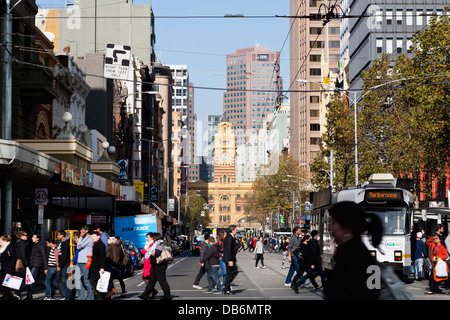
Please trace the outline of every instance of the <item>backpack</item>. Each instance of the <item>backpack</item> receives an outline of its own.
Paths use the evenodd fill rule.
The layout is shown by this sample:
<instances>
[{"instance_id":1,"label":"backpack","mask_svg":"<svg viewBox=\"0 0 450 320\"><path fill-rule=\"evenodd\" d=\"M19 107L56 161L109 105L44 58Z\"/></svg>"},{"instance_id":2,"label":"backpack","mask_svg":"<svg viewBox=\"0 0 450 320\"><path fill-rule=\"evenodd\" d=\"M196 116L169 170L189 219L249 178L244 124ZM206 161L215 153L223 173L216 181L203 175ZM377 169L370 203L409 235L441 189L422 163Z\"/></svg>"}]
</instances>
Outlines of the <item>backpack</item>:
<instances>
[{"instance_id":1,"label":"backpack","mask_svg":"<svg viewBox=\"0 0 450 320\"><path fill-rule=\"evenodd\" d=\"M415 300L413 296L406 288L404 284L401 280L395 273L391 267L382 264L378 264L381 270L381 287L380 294L377 300Z\"/></svg>"}]
</instances>

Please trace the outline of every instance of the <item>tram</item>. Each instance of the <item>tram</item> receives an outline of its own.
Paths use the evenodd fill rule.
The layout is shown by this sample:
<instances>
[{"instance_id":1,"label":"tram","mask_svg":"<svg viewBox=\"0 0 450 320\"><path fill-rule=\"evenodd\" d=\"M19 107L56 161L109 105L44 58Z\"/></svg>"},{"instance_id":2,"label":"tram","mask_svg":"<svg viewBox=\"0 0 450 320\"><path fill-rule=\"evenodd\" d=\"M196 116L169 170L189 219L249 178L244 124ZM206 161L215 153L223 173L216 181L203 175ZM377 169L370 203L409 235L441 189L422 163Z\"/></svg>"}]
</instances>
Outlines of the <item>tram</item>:
<instances>
[{"instance_id":1,"label":"tram","mask_svg":"<svg viewBox=\"0 0 450 320\"><path fill-rule=\"evenodd\" d=\"M378 262L387 264L406 275L410 275L411 257L411 228L413 221L414 210L413 203L413 195L405 179L396 179L390 174L373 174L365 184L332 193L331 188L324 189L318 192L314 193L311 214L311 230L315 229L319 231L319 241L322 249L324 270L329 270L333 269L333 256L336 245L328 229L330 221L328 211L331 206L339 202L350 201L359 205L365 212L377 214L383 223L384 233L379 249L371 245L368 236L362 235L363 242Z\"/></svg>"}]
</instances>

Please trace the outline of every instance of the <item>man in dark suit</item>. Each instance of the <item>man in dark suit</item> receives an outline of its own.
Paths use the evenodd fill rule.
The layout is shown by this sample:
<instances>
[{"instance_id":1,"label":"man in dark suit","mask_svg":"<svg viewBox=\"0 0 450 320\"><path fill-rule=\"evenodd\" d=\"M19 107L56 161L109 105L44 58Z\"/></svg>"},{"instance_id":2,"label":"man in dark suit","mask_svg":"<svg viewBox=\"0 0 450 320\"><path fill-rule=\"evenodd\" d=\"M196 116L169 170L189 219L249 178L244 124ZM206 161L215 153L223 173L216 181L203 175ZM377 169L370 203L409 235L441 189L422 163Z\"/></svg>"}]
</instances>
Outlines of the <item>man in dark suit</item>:
<instances>
[{"instance_id":1,"label":"man in dark suit","mask_svg":"<svg viewBox=\"0 0 450 320\"><path fill-rule=\"evenodd\" d=\"M238 273L237 269L236 260L236 252L237 248L236 243L235 236L237 232L237 225L230 225L229 230L226 235L224 240L224 244L223 261L225 262L227 271L223 291L224 294L231 294L231 283Z\"/></svg>"}]
</instances>

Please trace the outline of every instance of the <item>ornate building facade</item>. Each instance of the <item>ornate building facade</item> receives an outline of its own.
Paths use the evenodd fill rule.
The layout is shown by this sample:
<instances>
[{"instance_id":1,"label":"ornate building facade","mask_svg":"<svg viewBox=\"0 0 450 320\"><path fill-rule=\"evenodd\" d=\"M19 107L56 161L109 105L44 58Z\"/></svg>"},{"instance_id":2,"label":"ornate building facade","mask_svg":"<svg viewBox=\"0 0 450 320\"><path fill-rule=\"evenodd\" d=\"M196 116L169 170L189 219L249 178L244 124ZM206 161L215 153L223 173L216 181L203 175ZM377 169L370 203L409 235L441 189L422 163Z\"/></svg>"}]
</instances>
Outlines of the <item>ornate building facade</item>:
<instances>
[{"instance_id":1,"label":"ornate building facade","mask_svg":"<svg viewBox=\"0 0 450 320\"><path fill-rule=\"evenodd\" d=\"M236 182L235 175L236 143L236 138L232 128L232 124L224 117L218 125L218 131L215 136L214 151L214 182L209 183L201 180L189 184L189 190L196 190L207 202L209 206L209 213L211 220L211 224L206 227L211 228L223 229L232 224L236 225L240 228L251 230L260 229L262 225L261 221L251 218L246 212L247 198L251 196L252 182Z\"/></svg>"}]
</instances>

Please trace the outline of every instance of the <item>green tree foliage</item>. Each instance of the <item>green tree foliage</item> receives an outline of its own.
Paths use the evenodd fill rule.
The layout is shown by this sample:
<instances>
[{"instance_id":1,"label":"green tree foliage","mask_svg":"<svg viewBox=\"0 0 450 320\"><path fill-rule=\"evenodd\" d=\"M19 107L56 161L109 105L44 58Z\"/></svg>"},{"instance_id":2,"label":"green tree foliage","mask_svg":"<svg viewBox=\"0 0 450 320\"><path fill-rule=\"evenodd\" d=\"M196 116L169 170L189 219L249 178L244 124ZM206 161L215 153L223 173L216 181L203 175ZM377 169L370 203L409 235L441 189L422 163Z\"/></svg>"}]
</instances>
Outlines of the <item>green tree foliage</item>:
<instances>
[{"instance_id":1,"label":"green tree foliage","mask_svg":"<svg viewBox=\"0 0 450 320\"><path fill-rule=\"evenodd\" d=\"M450 16L444 15L431 19L430 24L423 30L415 33L412 42L412 58L408 58L406 54L400 55L396 61L391 61L390 55L384 55L373 62L372 67L361 75L364 85L356 99L358 107L358 145L359 181L365 181L374 172L390 172L397 176L403 175L414 178L416 182L416 189L430 194L430 178L444 179L448 171L450 136L449 120L450 110L450 86L449 82L450 68ZM323 170L329 170L328 158L330 154L330 148L334 149L334 168L336 173L335 186L341 187L354 184L354 149L351 145L354 141L354 131L353 108L349 109L347 95L353 105L354 96L351 91L344 95L336 94L335 98L329 105L327 116L327 133L322 137L324 143L321 154L311 165L315 173L315 182L325 187L328 181L324 175ZM429 179L419 182L422 172Z\"/></svg>"},{"instance_id":2,"label":"green tree foliage","mask_svg":"<svg viewBox=\"0 0 450 320\"><path fill-rule=\"evenodd\" d=\"M278 159L278 169L276 173L271 175L266 175L262 174L264 168L260 168L260 173L253 184L251 193L248 196L247 206L245 211L250 216L264 222L266 214L271 211L285 212L288 216L292 211L293 204L292 197L292 191L298 195L299 189L299 179L293 177L299 177L303 179L307 177L305 168L290 154L281 154Z\"/></svg>"},{"instance_id":3,"label":"green tree foliage","mask_svg":"<svg viewBox=\"0 0 450 320\"><path fill-rule=\"evenodd\" d=\"M198 230L201 224L204 227L211 223L211 218L207 209L204 209L204 206L206 203L205 199L201 196L194 190L188 190L188 216L190 224L190 230ZM184 219L184 215L186 211L186 197L182 195L181 202L181 211L183 214L181 219ZM202 211L206 212L202 217Z\"/></svg>"}]
</instances>

